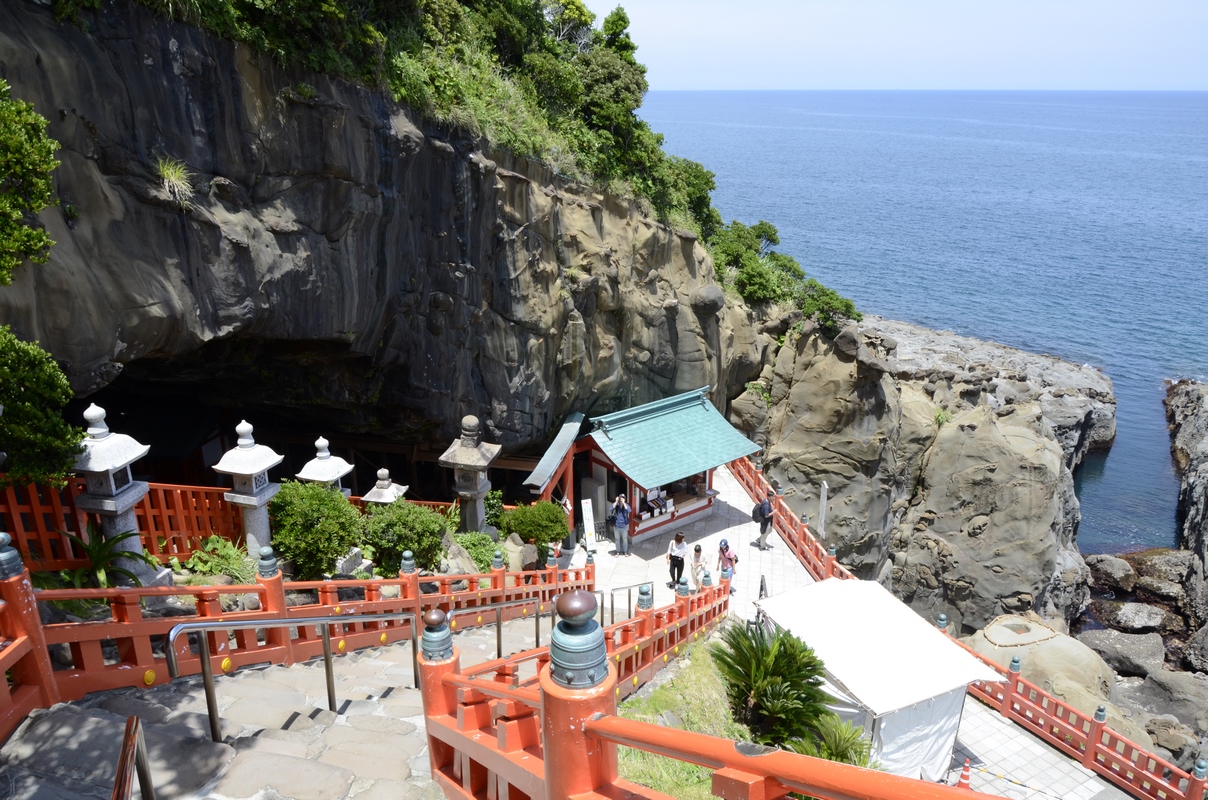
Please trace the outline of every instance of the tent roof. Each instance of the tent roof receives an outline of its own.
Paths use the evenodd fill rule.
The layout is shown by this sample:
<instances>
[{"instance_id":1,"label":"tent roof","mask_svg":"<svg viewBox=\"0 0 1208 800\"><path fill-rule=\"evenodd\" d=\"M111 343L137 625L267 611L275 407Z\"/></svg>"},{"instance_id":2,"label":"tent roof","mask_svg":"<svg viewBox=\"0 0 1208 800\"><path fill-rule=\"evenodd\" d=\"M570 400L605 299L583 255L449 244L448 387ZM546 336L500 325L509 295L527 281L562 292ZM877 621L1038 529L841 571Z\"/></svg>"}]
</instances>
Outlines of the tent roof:
<instances>
[{"instance_id":1,"label":"tent roof","mask_svg":"<svg viewBox=\"0 0 1208 800\"><path fill-rule=\"evenodd\" d=\"M654 488L721 465L758 451L759 447L736 430L708 400L707 387L592 419L591 439L625 475L644 489Z\"/></svg>"},{"instance_id":2,"label":"tent roof","mask_svg":"<svg viewBox=\"0 0 1208 800\"><path fill-rule=\"evenodd\" d=\"M776 624L804 641L822 660L829 675L877 718L961 688L973 681L1002 681L1001 675L971 655L875 582L832 578L757 601L761 609Z\"/></svg>"},{"instance_id":3,"label":"tent roof","mask_svg":"<svg viewBox=\"0 0 1208 800\"><path fill-rule=\"evenodd\" d=\"M559 431L531 474L525 480L523 485L535 492L541 492L556 473L564 458L578 437L585 416L579 412L572 412L566 419Z\"/></svg>"}]
</instances>

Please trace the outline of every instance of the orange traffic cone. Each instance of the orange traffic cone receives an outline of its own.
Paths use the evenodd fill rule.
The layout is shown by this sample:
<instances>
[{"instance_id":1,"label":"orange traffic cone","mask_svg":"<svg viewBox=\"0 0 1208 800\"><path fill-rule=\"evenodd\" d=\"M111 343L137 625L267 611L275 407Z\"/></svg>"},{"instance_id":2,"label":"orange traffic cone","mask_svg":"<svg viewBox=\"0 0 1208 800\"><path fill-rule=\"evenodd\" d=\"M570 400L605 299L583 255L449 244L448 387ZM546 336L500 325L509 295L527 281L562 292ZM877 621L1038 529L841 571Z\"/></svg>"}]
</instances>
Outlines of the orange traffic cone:
<instances>
[{"instance_id":1,"label":"orange traffic cone","mask_svg":"<svg viewBox=\"0 0 1208 800\"><path fill-rule=\"evenodd\" d=\"M956 788L961 788L971 790L970 777L971 779L970 764L970 760L967 758L965 762L956 786Z\"/></svg>"}]
</instances>

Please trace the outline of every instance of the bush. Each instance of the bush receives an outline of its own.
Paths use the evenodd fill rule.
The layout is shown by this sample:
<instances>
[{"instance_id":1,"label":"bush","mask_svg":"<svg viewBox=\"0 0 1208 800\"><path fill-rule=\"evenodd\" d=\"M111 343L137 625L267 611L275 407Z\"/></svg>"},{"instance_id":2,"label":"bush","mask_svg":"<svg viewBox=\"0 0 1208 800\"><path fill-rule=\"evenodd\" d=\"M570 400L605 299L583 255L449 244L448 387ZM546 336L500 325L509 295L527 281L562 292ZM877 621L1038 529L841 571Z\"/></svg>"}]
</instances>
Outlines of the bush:
<instances>
[{"instance_id":1,"label":"bush","mask_svg":"<svg viewBox=\"0 0 1208 800\"><path fill-rule=\"evenodd\" d=\"M375 560L388 575L397 571L404 551L411 550L417 566L422 569L434 570L439 567L446 524L446 517L430 509L402 500L393 503L372 508L365 517L361 543L372 548L375 554Z\"/></svg>"},{"instance_id":2,"label":"bush","mask_svg":"<svg viewBox=\"0 0 1208 800\"><path fill-rule=\"evenodd\" d=\"M500 518L503 512L503 505L502 491L496 489L488 492L484 500L485 512L485 524L498 529L500 522Z\"/></svg>"},{"instance_id":3,"label":"bush","mask_svg":"<svg viewBox=\"0 0 1208 800\"><path fill-rule=\"evenodd\" d=\"M466 549L474 561L479 572L488 572L491 568L495 551L499 548L497 544L487 533L479 532L470 532L453 535L454 541Z\"/></svg>"},{"instance_id":4,"label":"bush","mask_svg":"<svg viewBox=\"0 0 1208 800\"><path fill-rule=\"evenodd\" d=\"M565 538L569 531L565 512L559 504L548 501L541 501L531 505L523 505L502 514L500 518L500 532L505 535L517 534L526 544L531 540L536 544L540 558L544 559L549 543L558 542Z\"/></svg>"},{"instance_id":5,"label":"bush","mask_svg":"<svg viewBox=\"0 0 1208 800\"><path fill-rule=\"evenodd\" d=\"M230 577L235 584L245 585L253 582L256 574L255 565L249 557L245 545L234 543L215 534L203 540L202 547L193 553L184 566L194 573L200 575L225 575Z\"/></svg>"},{"instance_id":6,"label":"bush","mask_svg":"<svg viewBox=\"0 0 1208 800\"><path fill-rule=\"evenodd\" d=\"M294 563L296 580L319 580L334 569L336 560L362 539L364 522L361 514L340 491L322 484L283 480L280 492L270 501L269 509L272 526L272 542L278 554Z\"/></svg>"},{"instance_id":7,"label":"bush","mask_svg":"<svg viewBox=\"0 0 1208 800\"><path fill-rule=\"evenodd\" d=\"M784 630L769 634L762 626L749 627L742 624L732 624L724 629L722 636L724 645L711 645L710 653L726 683L730 706L736 720L749 726L756 742L779 745L795 740L817 742L820 737L819 722L831 713L826 706L829 697L822 689L824 664L805 643Z\"/></svg>"}]
</instances>

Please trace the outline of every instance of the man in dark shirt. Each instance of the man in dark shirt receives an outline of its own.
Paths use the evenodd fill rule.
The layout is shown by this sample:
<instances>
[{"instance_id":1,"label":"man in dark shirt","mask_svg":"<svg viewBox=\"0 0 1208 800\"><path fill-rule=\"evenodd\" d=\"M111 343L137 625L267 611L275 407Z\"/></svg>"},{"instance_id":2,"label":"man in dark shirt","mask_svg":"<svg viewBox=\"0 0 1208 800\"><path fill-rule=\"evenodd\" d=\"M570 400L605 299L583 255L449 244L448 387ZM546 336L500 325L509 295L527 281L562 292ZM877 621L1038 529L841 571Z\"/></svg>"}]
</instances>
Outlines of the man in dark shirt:
<instances>
[{"instance_id":1,"label":"man in dark shirt","mask_svg":"<svg viewBox=\"0 0 1208 800\"><path fill-rule=\"evenodd\" d=\"M761 503L760 535L758 541L758 546L760 550L769 550L773 548L766 542L769 532L772 528L773 518L773 513L771 499L774 495L773 490L769 488L764 499Z\"/></svg>"}]
</instances>

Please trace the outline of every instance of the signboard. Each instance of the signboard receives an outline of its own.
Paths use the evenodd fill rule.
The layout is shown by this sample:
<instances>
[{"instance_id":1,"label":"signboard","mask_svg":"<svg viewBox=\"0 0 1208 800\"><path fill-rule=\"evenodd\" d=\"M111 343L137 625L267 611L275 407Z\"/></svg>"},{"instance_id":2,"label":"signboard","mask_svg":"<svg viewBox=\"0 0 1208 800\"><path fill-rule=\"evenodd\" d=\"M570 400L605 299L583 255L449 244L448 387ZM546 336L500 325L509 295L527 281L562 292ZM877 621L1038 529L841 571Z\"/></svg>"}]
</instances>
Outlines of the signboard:
<instances>
[{"instance_id":1,"label":"signboard","mask_svg":"<svg viewBox=\"0 0 1208 800\"><path fill-rule=\"evenodd\" d=\"M595 523L591 499L583 499L581 502L581 515L583 524L584 538L583 542L586 548L590 553L596 551Z\"/></svg>"}]
</instances>

